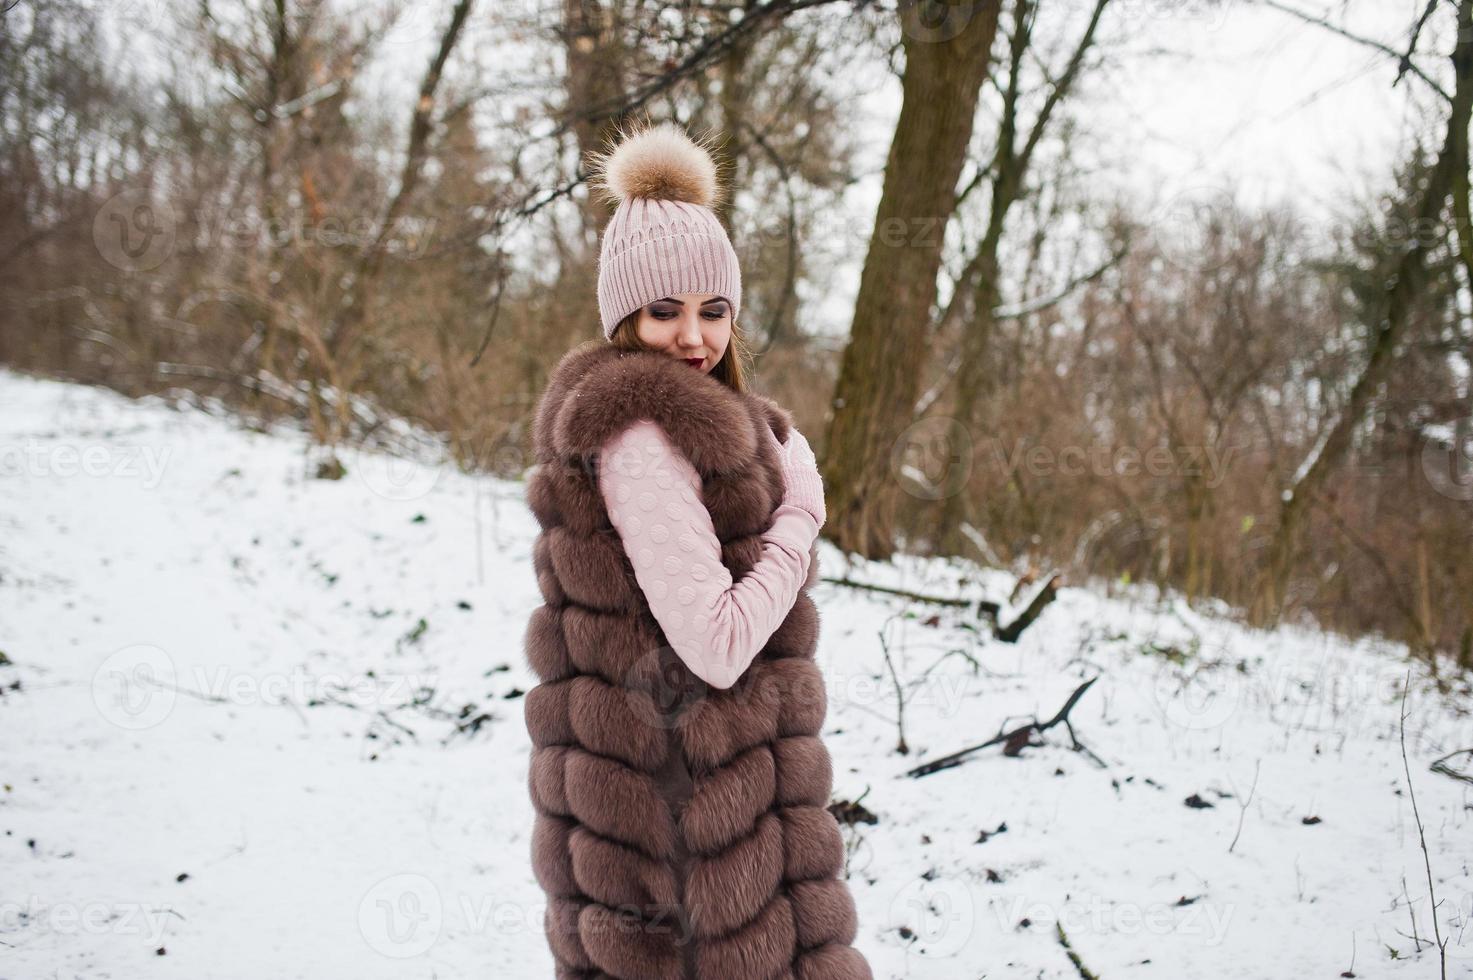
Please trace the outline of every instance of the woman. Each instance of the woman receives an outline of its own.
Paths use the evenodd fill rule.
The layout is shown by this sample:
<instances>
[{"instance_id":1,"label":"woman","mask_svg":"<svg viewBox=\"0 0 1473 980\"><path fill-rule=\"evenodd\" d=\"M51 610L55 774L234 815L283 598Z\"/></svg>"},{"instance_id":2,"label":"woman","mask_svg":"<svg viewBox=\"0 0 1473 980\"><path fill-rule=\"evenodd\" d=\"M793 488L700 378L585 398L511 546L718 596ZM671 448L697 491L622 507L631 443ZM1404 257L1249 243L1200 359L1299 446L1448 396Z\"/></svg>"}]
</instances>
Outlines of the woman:
<instances>
[{"instance_id":1,"label":"woman","mask_svg":"<svg viewBox=\"0 0 1473 980\"><path fill-rule=\"evenodd\" d=\"M833 774L819 735L827 704L816 664L818 616L806 590L816 579L816 536L826 514L813 452L784 409L744 388L738 327L741 285L735 252L714 212L717 173L708 153L668 123L630 136L599 162L600 183L618 205L603 238L597 291L604 337L568 352L556 367L538 406L528 500L541 526L533 564L545 603L533 612L525 638L527 656L540 681L524 701L533 746L528 785L537 815L532 842L533 870L548 896L546 930L559 978L863 980L873 975L851 944L857 929L854 902L842 877L845 848L828 804Z\"/></svg>"}]
</instances>

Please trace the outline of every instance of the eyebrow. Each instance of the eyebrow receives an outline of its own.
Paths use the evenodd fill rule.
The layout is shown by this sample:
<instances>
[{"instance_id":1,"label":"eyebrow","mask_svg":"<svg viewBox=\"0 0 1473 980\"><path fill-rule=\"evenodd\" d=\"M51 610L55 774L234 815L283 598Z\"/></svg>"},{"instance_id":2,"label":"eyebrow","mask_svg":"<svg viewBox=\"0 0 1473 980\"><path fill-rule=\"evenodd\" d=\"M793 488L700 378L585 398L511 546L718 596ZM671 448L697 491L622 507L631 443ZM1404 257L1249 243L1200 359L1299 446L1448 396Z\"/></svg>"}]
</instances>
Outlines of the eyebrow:
<instances>
[{"instance_id":1,"label":"eyebrow","mask_svg":"<svg viewBox=\"0 0 1473 980\"><path fill-rule=\"evenodd\" d=\"M720 303L726 303L729 305L730 301L723 297L715 297L705 301L700 305L705 306ZM665 302L672 303L676 305L685 306L684 302L673 297L665 297L655 302Z\"/></svg>"}]
</instances>

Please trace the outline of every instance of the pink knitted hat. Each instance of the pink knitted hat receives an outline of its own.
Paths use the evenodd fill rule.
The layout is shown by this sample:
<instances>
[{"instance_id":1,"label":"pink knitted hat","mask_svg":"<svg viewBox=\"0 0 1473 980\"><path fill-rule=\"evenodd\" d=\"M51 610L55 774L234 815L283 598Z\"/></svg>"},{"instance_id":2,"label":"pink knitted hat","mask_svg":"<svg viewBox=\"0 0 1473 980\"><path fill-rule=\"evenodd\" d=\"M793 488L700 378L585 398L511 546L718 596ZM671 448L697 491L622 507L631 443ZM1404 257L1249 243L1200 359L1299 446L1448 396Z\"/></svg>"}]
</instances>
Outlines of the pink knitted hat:
<instances>
[{"instance_id":1,"label":"pink knitted hat","mask_svg":"<svg viewBox=\"0 0 1473 980\"><path fill-rule=\"evenodd\" d=\"M725 230L712 209L718 195L716 166L708 151L673 123L662 123L625 137L608 154L595 160L593 182L617 208L603 235L598 268L598 303L604 335L610 337L621 319L657 299L679 293L709 293L729 299L734 320L741 302L741 280L737 257Z\"/></svg>"}]
</instances>

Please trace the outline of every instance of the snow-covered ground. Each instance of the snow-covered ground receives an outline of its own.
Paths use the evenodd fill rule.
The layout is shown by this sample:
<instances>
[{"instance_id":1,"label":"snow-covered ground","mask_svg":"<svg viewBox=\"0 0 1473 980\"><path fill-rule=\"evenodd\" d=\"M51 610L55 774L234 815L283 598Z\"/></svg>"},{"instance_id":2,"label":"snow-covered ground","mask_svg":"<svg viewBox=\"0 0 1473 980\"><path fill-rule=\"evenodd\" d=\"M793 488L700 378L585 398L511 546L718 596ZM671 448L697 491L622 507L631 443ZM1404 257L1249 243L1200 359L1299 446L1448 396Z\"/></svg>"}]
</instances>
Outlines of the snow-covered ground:
<instances>
[{"instance_id":1,"label":"snow-covered ground","mask_svg":"<svg viewBox=\"0 0 1473 980\"><path fill-rule=\"evenodd\" d=\"M342 481L314 480L301 435L254 433L208 413L0 371L0 978L534 978L553 972L541 930L542 897L529 868L528 742L520 711L532 679L521 654L522 628L539 599L529 561L534 524L518 484L353 453ZM862 948L880 978L1080 977L1059 939L1059 925L1085 967L1104 978L1436 976L1435 954L1411 938L1431 936L1434 916L1398 739L1405 660L1398 648L1291 628L1264 635L1137 590L1122 598L1070 587L1015 647L980 638L973 614L825 583L818 591L837 799L861 801L878 821L846 827ZM1428 770L1431 760L1473 744L1468 689L1442 696L1414 669L1405 735L1453 977L1473 974L1473 785ZM928 560L847 568L826 549L823 572L939 595L1006 598L1011 577ZM992 747L958 767L916 780L903 772L1033 716L1050 717L1082 681L1099 676L1071 715L1076 735L1105 765L1071 749L1062 725L1014 758ZM885 649L907 694L903 726L910 754L897 754L897 701Z\"/></svg>"}]
</instances>

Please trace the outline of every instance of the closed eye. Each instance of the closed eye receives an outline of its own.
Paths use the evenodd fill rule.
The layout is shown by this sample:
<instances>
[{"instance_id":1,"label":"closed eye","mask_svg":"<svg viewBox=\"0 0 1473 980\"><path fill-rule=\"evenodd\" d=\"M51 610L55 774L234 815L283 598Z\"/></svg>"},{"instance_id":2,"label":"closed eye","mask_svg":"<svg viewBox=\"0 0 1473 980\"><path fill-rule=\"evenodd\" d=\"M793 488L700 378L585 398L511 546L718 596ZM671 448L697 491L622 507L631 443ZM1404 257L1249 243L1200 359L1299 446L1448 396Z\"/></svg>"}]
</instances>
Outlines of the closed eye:
<instances>
[{"instance_id":1,"label":"closed eye","mask_svg":"<svg viewBox=\"0 0 1473 980\"><path fill-rule=\"evenodd\" d=\"M703 308L700 314L709 321L714 321L726 318L729 314L729 308L723 305ZM650 317L657 320L667 320L674 319L679 316L679 312L665 307L659 307L648 310Z\"/></svg>"}]
</instances>

